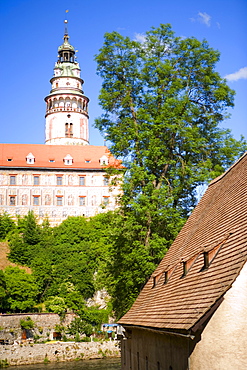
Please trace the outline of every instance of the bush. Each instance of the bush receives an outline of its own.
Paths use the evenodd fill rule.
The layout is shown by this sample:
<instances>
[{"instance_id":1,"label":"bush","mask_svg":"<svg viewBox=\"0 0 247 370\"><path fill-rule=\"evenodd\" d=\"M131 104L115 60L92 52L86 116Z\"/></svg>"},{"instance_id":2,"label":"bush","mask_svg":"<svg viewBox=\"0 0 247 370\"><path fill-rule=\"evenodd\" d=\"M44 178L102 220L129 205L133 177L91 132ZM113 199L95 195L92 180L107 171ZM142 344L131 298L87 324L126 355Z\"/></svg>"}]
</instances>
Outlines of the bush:
<instances>
[{"instance_id":1,"label":"bush","mask_svg":"<svg viewBox=\"0 0 247 370\"><path fill-rule=\"evenodd\" d=\"M20 325L22 329L33 329L34 327L34 321L29 317L26 318L28 319L20 319Z\"/></svg>"}]
</instances>

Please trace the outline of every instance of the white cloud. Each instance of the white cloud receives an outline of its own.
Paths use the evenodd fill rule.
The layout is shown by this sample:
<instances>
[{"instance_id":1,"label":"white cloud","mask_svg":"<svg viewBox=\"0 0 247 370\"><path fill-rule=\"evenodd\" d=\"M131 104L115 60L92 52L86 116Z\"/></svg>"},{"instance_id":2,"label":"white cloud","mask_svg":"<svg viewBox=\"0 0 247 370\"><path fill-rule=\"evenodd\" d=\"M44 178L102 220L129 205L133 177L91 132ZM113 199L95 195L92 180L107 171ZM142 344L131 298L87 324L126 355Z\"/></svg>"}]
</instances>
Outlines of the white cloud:
<instances>
[{"instance_id":1,"label":"white cloud","mask_svg":"<svg viewBox=\"0 0 247 370\"><path fill-rule=\"evenodd\" d=\"M200 22L208 26L209 28L211 24L211 16L209 15L205 12L204 13L200 12L198 14L198 18Z\"/></svg>"},{"instance_id":2,"label":"white cloud","mask_svg":"<svg viewBox=\"0 0 247 370\"><path fill-rule=\"evenodd\" d=\"M231 74L226 75L225 78L230 81L237 81L241 79L247 79L247 67L242 67L244 68L241 68L237 71Z\"/></svg>"},{"instance_id":3,"label":"white cloud","mask_svg":"<svg viewBox=\"0 0 247 370\"><path fill-rule=\"evenodd\" d=\"M144 43L146 40L146 36L143 34L139 33L135 33L135 36L134 41L141 42L139 43Z\"/></svg>"}]
</instances>

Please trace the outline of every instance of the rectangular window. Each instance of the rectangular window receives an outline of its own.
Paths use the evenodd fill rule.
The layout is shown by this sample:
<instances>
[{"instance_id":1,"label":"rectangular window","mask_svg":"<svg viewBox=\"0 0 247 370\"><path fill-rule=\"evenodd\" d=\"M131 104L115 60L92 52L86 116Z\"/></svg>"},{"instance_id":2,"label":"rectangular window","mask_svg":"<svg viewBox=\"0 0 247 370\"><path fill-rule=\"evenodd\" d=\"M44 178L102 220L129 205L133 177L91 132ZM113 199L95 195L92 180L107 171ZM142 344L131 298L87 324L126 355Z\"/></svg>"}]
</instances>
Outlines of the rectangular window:
<instances>
[{"instance_id":1,"label":"rectangular window","mask_svg":"<svg viewBox=\"0 0 247 370\"><path fill-rule=\"evenodd\" d=\"M62 176L57 176L57 185L60 186L62 185Z\"/></svg>"},{"instance_id":2,"label":"rectangular window","mask_svg":"<svg viewBox=\"0 0 247 370\"><path fill-rule=\"evenodd\" d=\"M85 186L85 176L80 176L79 179L79 186Z\"/></svg>"},{"instance_id":3,"label":"rectangular window","mask_svg":"<svg viewBox=\"0 0 247 370\"><path fill-rule=\"evenodd\" d=\"M16 204L16 197L14 196L10 196L10 201L9 202L10 206L15 206Z\"/></svg>"},{"instance_id":4,"label":"rectangular window","mask_svg":"<svg viewBox=\"0 0 247 370\"><path fill-rule=\"evenodd\" d=\"M103 203L105 206L109 205L109 197L105 197L107 196L103 197Z\"/></svg>"},{"instance_id":5,"label":"rectangular window","mask_svg":"<svg viewBox=\"0 0 247 370\"><path fill-rule=\"evenodd\" d=\"M86 202L86 197L84 196L85 197L81 197L83 196L79 197L79 206L85 206Z\"/></svg>"},{"instance_id":6,"label":"rectangular window","mask_svg":"<svg viewBox=\"0 0 247 370\"><path fill-rule=\"evenodd\" d=\"M61 197L57 197L57 206L62 206L63 204L63 198Z\"/></svg>"},{"instance_id":7,"label":"rectangular window","mask_svg":"<svg viewBox=\"0 0 247 370\"><path fill-rule=\"evenodd\" d=\"M104 186L108 186L109 184L109 178L105 177L104 176L103 184Z\"/></svg>"},{"instance_id":8,"label":"rectangular window","mask_svg":"<svg viewBox=\"0 0 247 370\"><path fill-rule=\"evenodd\" d=\"M16 185L16 175L10 175L10 185Z\"/></svg>"},{"instance_id":9,"label":"rectangular window","mask_svg":"<svg viewBox=\"0 0 247 370\"><path fill-rule=\"evenodd\" d=\"M33 179L33 185L39 185L39 176L34 176Z\"/></svg>"},{"instance_id":10,"label":"rectangular window","mask_svg":"<svg viewBox=\"0 0 247 370\"><path fill-rule=\"evenodd\" d=\"M35 206L39 206L39 196L33 196L33 205Z\"/></svg>"}]
</instances>

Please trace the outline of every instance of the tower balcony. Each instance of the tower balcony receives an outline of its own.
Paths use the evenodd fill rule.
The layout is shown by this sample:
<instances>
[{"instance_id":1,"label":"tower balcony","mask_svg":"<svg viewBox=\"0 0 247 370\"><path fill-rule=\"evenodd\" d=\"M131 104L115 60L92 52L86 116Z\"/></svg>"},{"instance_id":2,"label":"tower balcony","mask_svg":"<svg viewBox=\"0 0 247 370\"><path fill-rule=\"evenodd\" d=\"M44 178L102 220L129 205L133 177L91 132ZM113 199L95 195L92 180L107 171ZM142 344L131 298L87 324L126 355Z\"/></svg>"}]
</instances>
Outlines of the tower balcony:
<instances>
[{"instance_id":1,"label":"tower balcony","mask_svg":"<svg viewBox=\"0 0 247 370\"><path fill-rule=\"evenodd\" d=\"M54 108L47 109L46 112L48 114L56 112L71 112L86 113L87 115L87 110L80 108L64 107L52 107Z\"/></svg>"}]
</instances>

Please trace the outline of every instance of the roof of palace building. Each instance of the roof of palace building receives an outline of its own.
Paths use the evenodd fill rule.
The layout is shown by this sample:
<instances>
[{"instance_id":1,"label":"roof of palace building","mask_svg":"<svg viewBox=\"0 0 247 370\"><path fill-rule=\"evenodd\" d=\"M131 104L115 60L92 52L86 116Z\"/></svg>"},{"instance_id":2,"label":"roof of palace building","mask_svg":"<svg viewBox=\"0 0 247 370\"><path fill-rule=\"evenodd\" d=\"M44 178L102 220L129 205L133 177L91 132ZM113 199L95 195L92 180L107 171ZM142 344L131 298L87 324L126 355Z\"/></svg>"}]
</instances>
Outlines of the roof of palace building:
<instances>
[{"instance_id":1,"label":"roof of palace building","mask_svg":"<svg viewBox=\"0 0 247 370\"><path fill-rule=\"evenodd\" d=\"M105 146L81 145L59 145L25 144L0 144L0 168L11 169L30 168L37 169L66 169L77 170L75 169L84 170L103 170L109 166L113 166L117 168L122 167L120 161L116 160Z\"/></svg>"},{"instance_id":2,"label":"roof of palace building","mask_svg":"<svg viewBox=\"0 0 247 370\"><path fill-rule=\"evenodd\" d=\"M222 175L211 182L206 192L194 210L167 253L143 289L132 307L118 322L122 325L142 327L159 330L183 333L194 333L199 323L203 322L220 302L224 294L232 285L246 261L247 255L247 153L244 154L231 168Z\"/></svg>"}]
</instances>

